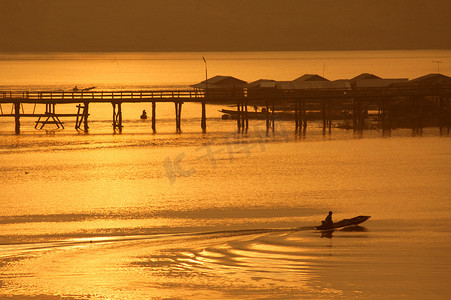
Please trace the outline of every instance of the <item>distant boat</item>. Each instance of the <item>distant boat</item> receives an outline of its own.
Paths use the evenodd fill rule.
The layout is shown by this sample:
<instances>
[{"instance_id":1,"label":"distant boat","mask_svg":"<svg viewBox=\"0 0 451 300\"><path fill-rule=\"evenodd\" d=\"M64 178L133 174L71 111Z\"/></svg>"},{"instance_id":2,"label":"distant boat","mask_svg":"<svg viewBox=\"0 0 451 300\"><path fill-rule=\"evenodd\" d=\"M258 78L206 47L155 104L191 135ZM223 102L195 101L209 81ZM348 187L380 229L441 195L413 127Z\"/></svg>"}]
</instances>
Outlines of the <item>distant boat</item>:
<instances>
[{"instance_id":1,"label":"distant boat","mask_svg":"<svg viewBox=\"0 0 451 300\"><path fill-rule=\"evenodd\" d=\"M86 88L78 88L78 86L75 86L72 90L73 92L84 91L88 91L96 88L95 86Z\"/></svg>"},{"instance_id":2,"label":"distant boat","mask_svg":"<svg viewBox=\"0 0 451 300\"><path fill-rule=\"evenodd\" d=\"M240 114L247 114L248 119L253 119L264 120L267 118L272 119L273 112L271 111L267 112L265 108L262 108L261 111L257 111L239 112L236 110L223 109L218 111L224 113L222 119L230 119L237 120ZM279 120L295 120L295 114L294 110L279 110L274 112L274 119ZM318 109L311 109L307 111L306 110L303 117L307 120L323 120L323 113ZM342 120L345 116L340 112L335 112L333 113L329 113L329 117L333 120Z\"/></svg>"},{"instance_id":3,"label":"distant boat","mask_svg":"<svg viewBox=\"0 0 451 300\"><path fill-rule=\"evenodd\" d=\"M267 112L264 110L256 112L254 111L248 111L247 113L248 119L252 119L265 120L267 117L272 120L272 111ZM281 120L295 120L295 115L294 111L274 111L274 119ZM240 112L233 110L222 109L218 111L224 113L222 119L230 119L237 120L240 114L246 114L246 112ZM307 120L318 120L322 119L322 113L319 111L307 111L304 116ZM330 116L334 119L336 119L336 116Z\"/></svg>"},{"instance_id":4,"label":"distant boat","mask_svg":"<svg viewBox=\"0 0 451 300\"><path fill-rule=\"evenodd\" d=\"M272 112L260 111L261 112L249 111L247 113L243 112L239 112L235 110L231 110L223 109L218 111L221 112L225 114L231 116L229 117L223 117L223 119L238 119L239 114L244 113L242 114L247 114L248 118L251 119L257 119L262 120L266 119L267 115L268 115L270 119L272 116ZM274 118L277 119L289 120L294 119L295 115L294 116L294 112L274 112Z\"/></svg>"}]
</instances>

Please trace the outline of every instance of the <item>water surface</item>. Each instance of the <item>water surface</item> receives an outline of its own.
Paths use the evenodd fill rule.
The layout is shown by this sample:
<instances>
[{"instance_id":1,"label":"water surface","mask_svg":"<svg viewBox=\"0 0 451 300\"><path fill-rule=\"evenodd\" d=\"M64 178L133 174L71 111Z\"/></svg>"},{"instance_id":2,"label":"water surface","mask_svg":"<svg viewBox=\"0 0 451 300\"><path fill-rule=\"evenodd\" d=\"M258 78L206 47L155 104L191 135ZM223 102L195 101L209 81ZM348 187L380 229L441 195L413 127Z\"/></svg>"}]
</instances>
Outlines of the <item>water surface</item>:
<instances>
[{"instance_id":1,"label":"water surface","mask_svg":"<svg viewBox=\"0 0 451 300\"><path fill-rule=\"evenodd\" d=\"M72 130L73 120L68 120L65 131L38 131L33 129L33 120L24 121L22 135L14 135L13 120L0 119L0 296L49 298L62 296L83 299L213 298L217 299L280 298L288 299L371 298L447 298L451 291L449 286L451 262L451 189L449 183L451 159L451 140L446 136L439 136L437 128L425 128L422 136L413 136L410 129L396 129L387 137L377 130L364 131L362 136L333 127L332 134L323 136L320 123L310 123L305 137L295 135L293 122L277 122L275 133L266 134L263 122L251 120L248 134L236 134L236 122L220 120L219 107L208 106L208 132L201 135L199 104L185 104L181 134L176 134L172 106L160 107L156 134L151 133L149 121L137 120L143 105L124 105L125 123L123 134L113 134L111 126L111 105L93 105L89 135ZM334 211L334 220L369 214L370 219L359 227L323 234L314 229L330 210ZM0 61L15 68L45 64L60 64L69 70L87 68L79 57L49 60L38 58ZM80 76L62 70L61 82L43 77L44 89L70 88L73 84L102 85L92 77L83 82ZM422 52L411 58L421 67L410 73L406 65L403 74L410 77L425 71L421 66L429 65L430 56ZM388 57L386 53L361 54L361 60L377 62L406 59L395 53ZM315 70L301 67L306 62L295 53L299 66L275 79L289 79ZM1 78L4 85L40 84L38 79L28 74L23 81ZM327 66L351 60L353 54L334 53ZM174 86L202 80L202 73L198 77L185 74L187 79L174 79ZM257 61L263 65L273 64L279 66L288 60L285 55L277 60ZM154 64L153 60L128 59L124 64ZM89 64L118 64L109 56L98 63L88 59ZM330 75L335 78L358 71L354 64L341 74ZM252 76L242 76L246 81L266 77L263 71ZM256 62L250 55L241 58L244 66ZM171 63L186 64L166 53ZM313 57L321 71L323 58ZM74 108L69 105L59 109L70 111ZM109 87L119 88L114 79ZM387 73L391 76L404 76L400 73ZM130 88L140 88L136 85L125 83ZM169 86L167 81L155 85Z\"/></svg>"}]
</instances>

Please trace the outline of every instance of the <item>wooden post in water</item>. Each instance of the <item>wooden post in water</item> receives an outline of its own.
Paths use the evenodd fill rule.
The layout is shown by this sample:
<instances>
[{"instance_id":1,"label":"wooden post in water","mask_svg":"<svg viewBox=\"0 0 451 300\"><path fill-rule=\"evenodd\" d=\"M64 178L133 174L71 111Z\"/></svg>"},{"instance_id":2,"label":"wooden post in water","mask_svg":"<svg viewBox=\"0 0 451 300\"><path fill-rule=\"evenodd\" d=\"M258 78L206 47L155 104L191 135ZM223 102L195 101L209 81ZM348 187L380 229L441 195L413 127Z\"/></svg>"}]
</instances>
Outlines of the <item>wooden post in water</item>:
<instances>
[{"instance_id":1,"label":"wooden post in water","mask_svg":"<svg viewBox=\"0 0 451 300\"><path fill-rule=\"evenodd\" d=\"M357 100L355 97L353 100L353 129L354 133L356 132L357 128L357 114L358 116L357 107Z\"/></svg>"},{"instance_id":2,"label":"wooden post in water","mask_svg":"<svg viewBox=\"0 0 451 300\"><path fill-rule=\"evenodd\" d=\"M181 132L181 120L182 104L184 103L180 102L179 105L179 132Z\"/></svg>"},{"instance_id":3,"label":"wooden post in water","mask_svg":"<svg viewBox=\"0 0 451 300\"><path fill-rule=\"evenodd\" d=\"M78 109L76 119L75 129L78 130L80 130L82 124L85 117L85 107L79 104L76 106Z\"/></svg>"},{"instance_id":4,"label":"wooden post in water","mask_svg":"<svg viewBox=\"0 0 451 300\"><path fill-rule=\"evenodd\" d=\"M418 98L414 97L410 99L410 125L412 130L412 134L414 137L417 133L417 119L416 115L417 111L417 99Z\"/></svg>"},{"instance_id":5,"label":"wooden post in water","mask_svg":"<svg viewBox=\"0 0 451 300\"><path fill-rule=\"evenodd\" d=\"M297 135L299 128L299 102L297 99L295 102L295 132Z\"/></svg>"},{"instance_id":6,"label":"wooden post in water","mask_svg":"<svg viewBox=\"0 0 451 300\"><path fill-rule=\"evenodd\" d=\"M424 120L423 119L424 100L424 97L419 97L417 105L417 115L418 119L417 126L417 134L422 135L423 133Z\"/></svg>"},{"instance_id":7,"label":"wooden post in water","mask_svg":"<svg viewBox=\"0 0 451 300\"><path fill-rule=\"evenodd\" d=\"M238 133L242 132L241 131L241 103L239 102L237 102L237 123Z\"/></svg>"},{"instance_id":8,"label":"wooden post in water","mask_svg":"<svg viewBox=\"0 0 451 300\"><path fill-rule=\"evenodd\" d=\"M326 115L327 106L326 101L324 98L322 101L322 110L323 126L323 135L325 135L326 131L327 122Z\"/></svg>"},{"instance_id":9,"label":"wooden post in water","mask_svg":"<svg viewBox=\"0 0 451 300\"><path fill-rule=\"evenodd\" d=\"M243 132L244 134L245 128L245 118L244 103L241 103L241 132Z\"/></svg>"},{"instance_id":10,"label":"wooden post in water","mask_svg":"<svg viewBox=\"0 0 451 300\"><path fill-rule=\"evenodd\" d=\"M410 104L411 104L410 120L412 131L412 136L421 135L421 119L420 121L421 115L421 98L418 96L414 96L416 97L411 98Z\"/></svg>"},{"instance_id":11,"label":"wooden post in water","mask_svg":"<svg viewBox=\"0 0 451 300\"><path fill-rule=\"evenodd\" d=\"M439 98L438 115L437 120L438 118L438 124L441 136L445 134L448 135L450 134L451 114L450 109L451 107L450 98L446 96L440 96Z\"/></svg>"},{"instance_id":12,"label":"wooden post in water","mask_svg":"<svg viewBox=\"0 0 451 300\"><path fill-rule=\"evenodd\" d=\"M275 104L273 100L272 105L272 130L274 133L275 129Z\"/></svg>"},{"instance_id":13,"label":"wooden post in water","mask_svg":"<svg viewBox=\"0 0 451 300\"><path fill-rule=\"evenodd\" d=\"M117 127L116 118L116 103L112 103L113 109L113 131L115 132Z\"/></svg>"},{"instance_id":14,"label":"wooden post in water","mask_svg":"<svg viewBox=\"0 0 451 300\"><path fill-rule=\"evenodd\" d=\"M20 134L20 102L15 102L14 105L15 123L15 132L16 134Z\"/></svg>"},{"instance_id":15,"label":"wooden post in water","mask_svg":"<svg viewBox=\"0 0 451 300\"><path fill-rule=\"evenodd\" d=\"M332 103L329 103L327 113L328 125L328 129L329 135L331 134L332 124L332 120L331 107Z\"/></svg>"},{"instance_id":16,"label":"wooden post in water","mask_svg":"<svg viewBox=\"0 0 451 300\"><path fill-rule=\"evenodd\" d=\"M447 134L449 137L450 133L450 129L451 121L449 116L451 112L450 110L451 100L449 97L446 99L447 103L447 108L446 112L447 116L448 116L446 120L447 120Z\"/></svg>"},{"instance_id":17,"label":"wooden post in water","mask_svg":"<svg viewBox=\"0 0 451 300\"><path fill-rule=\"evenodd\" d=\"M85 102L84 105L83 118L84 116L84 131L87 133L89 129L88 123L89 109L89 102Z\"/></svg>"},{"instance_id":18,"label":"wooden post in water","mask_svg":"<svg viewBox=\"0 0 451 300\"><path fill-rule=\"evenodd\" d=\"M178 123L179 121L178 116L179 114L178 109L179 107L177 102L174 102L175 106L176 122L176 132L179 132L179 123Z\"/></svg>"},{"instance_id":19,"label":"wooden post in water","mask_svg":"<svg viewBox=\"0 0 451 300\"><path fill-rule=\"evenodd\" d=\"M382 106L380 117L382 124L381 123L382 126L383 136L387 136L386 135L390 136L391 135L391 131L390 112L390 100L389 98L385 98L383 101Z\"/></svg>"},{"instance_id":20,"label":"wooden post in water","mask_svg":"<svg viewBox=\"0 0 451 300\"><path fill-rule=\"evenodd\" d=\"M363 101L360 97L358 100L358 121L358 126L359 134L362 135L364 127L365 127L365 117Z\"/></svg>"},{"instance_id":21,"label":"wooden post in water","mask_svg":"<svg viewBox=\"0 0 451 300\"><path fill-rule=\"evenodd\" d=\"M80 115L81 109L81 105L77 105L76 108L77 106L77 114L76 118L75 129L78 130L79 128L79 121L80 123L79 119L83 117Z\"/></svg>"},{"instance_id":22,"label":"wooden post in water","mask_svg":"<svg viewBox=\"0 0 451 300\"><path fill-rule=\"evenodd\" d=\"M307 122L305 110L306 105L304 101L302 101L301 104L301 115L302 133L304 137L306 134Z\"/></svg>"},{"instance_id":23,"label":"wooden post in water","mask_svg":"<svg viewBox=\"0 0 451 300\"><path fill-rule=\"evenodd\" d=\"M122 131L122 117L121 102L117 102L119 103L112 103L113 107L113 129L116 133L116 130L118 130L120 134ZM117 107L117 112L116 109L116 105Z\"/></svg>"},{"instance_id":24,"label":"wooden post in water","mask_svg":"<svg viewBox=\"0 0 451 300\"><path fill-rule=\"evenodd\" d=\"M123 132L122 131L123 126L122 123L122 113L121 104L123 103L119 102L118 105L118 119L119 133Z\"/></svg>"},{"instance_id":25,"label":"wooden post in water","mask_svg":"<svg viewBox=\"0 0 451 300\"><path fill-rule=\"evenodd\" d=\"M362 99L358 98L355 98L354 101L353 123L353 129L355 134L358 131L361 135L364 127L364 121L363 106Z\"/></svg>"},{"instance_id":26,"label":"wooden post in water","mask_svg":"<svg viewBox=\"0 0 451 300\"><path fill-rule=\"evenodd\" d=\"M179 128L178 119L178 103L176 102L174 102L175 107L176 123L176 131L177 133Z\"/></svg>"},{"instance_id":27,"label":"wooden post in water","mask_svg":"<svg viewBox=\"0 0 451 300\"><path fill-rule=\"evenodd\" d=\"M154 100L152 103L152 128L154 134L156 131L156 103Z\"/></svg>"},{"instance_id":28,"label":"wooden post in water","mask_svg":"<svg viewBox=\"0 0 451 300\"><path fill-rule=\"evenodd\" d=\"M245 108L245 128L246 132L248 131L249 123L248 113L248 109L247 102L244 104Z\"/></svg>"},{"instance_id":29,"label":"wooden post in water","mask_svg":"<svg viewBox=\"0 0 451 300\"><path fill-rule=\"evenodd\" d=\"M443 126L444 120L443 115L444 115L443 111L444 107L443 103L444 101L443 97L439 96L437 105L438 103L437 112L438 110L437 117L436 116L439 129L439 133L441 137L443 134Z\"/></svg>"},{"instance_id":30,"label":"wooden post in water","mask_svg":"<svg viewBox=\"0 0 451 300\"><path fill-rule=\"evenodd\" d=\"M201 124L202 132L205 133L206 131L206 104L204 100L202 103L202 117Z\"/></svg>"},{"instance_id":31,"label":"wooden post in water","mask_svg":"<svg viewBox=\"0 0 451 300\"><path fill-rule=\"evenodd\" d=\"M175 106L176 120L176 131L177 133L181 133L181 116L182 102L174 102Z\"/></svg>"},{"instance_id":32,"label":"wooden post in water","mask_svg":"<svg viewBox=\"0 0 451 300\"><path fill-rule=\"evenodd\" d=\"M266 128L267 132L269 131L270 125L269 110L269 105L267 100L266 102Z\"/></svg>"}]
</instances>

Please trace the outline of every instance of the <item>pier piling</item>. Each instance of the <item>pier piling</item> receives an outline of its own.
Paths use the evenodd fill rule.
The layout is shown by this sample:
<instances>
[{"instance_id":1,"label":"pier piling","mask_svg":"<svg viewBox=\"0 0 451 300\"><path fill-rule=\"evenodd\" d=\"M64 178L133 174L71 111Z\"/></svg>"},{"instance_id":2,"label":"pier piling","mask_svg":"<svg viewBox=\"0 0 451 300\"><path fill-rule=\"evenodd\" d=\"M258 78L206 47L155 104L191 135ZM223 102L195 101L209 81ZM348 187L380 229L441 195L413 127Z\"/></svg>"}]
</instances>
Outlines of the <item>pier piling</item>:
<instances>
[{"instance_id":1,"label":"pier piling","mask_svg":"<svg viewBox=\"0 0 451 300\"><path fill-rule=\"evenodd\" d=\"M120 134L122 131L123 126L122 123L122 113L121 102L114 102L116 103L112 103L113 107L113 129L116 133L116 129ZM117 106L117 111L116 109Z\"/></svg>"},{"instance_id":2,"label":"pier piling","mask_svg":"<svg viewBox=\"0 0 451 300\"><path fill-rule=\"evenodd\" d=\"M299 126L300 128L299 123L299 101L296 101L295 104L295 133L297 134L299 131L300 133Z\"/></svg>"},{"instance_id":3,"label":"pier piling","mask_svg":"<svg viewBox=\"0 0 451 300\"><path fill-rule=\"evenodd\" d=\"M384 99L382 105L382 107L381 112L379 117L381 121L382 125L381 123L382 131L384 136L390 136L391 134L391 124L390 107L390 103L389 99Z\"/></svg>"},{"instance_id":4,"label":"pier piling","mask_svg":"<svg viewBox=\"0 0 451 300\"><path fill-rule=\"evenodd\" d=\"M275 104L273 100L272 105L272 115L271 117L272 121L271 119L272 125L271 123L272 127L272 132L276 131L275 130Z\"/></svg>"},{"instance_id":5,"label":"pier piling","mask_svg":"<svg viewBox=\"0 0 451 300\"><path fill-rule=\"evenodd\" d=\"M15 124L15 132L16 134L20 134L20 102L15 102L14 105Z\"/></svg>"},{"instance_id":6,"label":"pier piling","mask_svg":"<svg viewBox=\"0 0 451 300\"><path fill-rule=\"evenodd\" d=\"M305 106L306 106L304 101L302 101L301 104L301 108L300 121L302 125L302 133L304 137L306 135L307 123L305 112Z\"/></svg>"},{"instance_id":7,"label":"pier piling","mask_svg":"<svg viewBox=\"0 0 451 300\"><path fill-rule=\"evenodd\" d=\"M266 111L265 115L266 121L266 128L267 132L269 132L270 124L269 109L269 105L267 100L266 103Z\"/></svg>"},{"instance_id":8,"label":"pier piling","mask_svg":"<svg viewBox=\"0 0 451 300\"><path fill-rule=\"evenodd\" d=\"M244 105L245 112L244 116L245 114L245 129L246 133L248 130L249 124L248 109L247 101Z\"/></svg>"},{"instance_id":9,"label":"pier piling","mask_svg":"<svg viewBox=\"0 0 451 300\"><path fill-rule=\"evenodd\" d=\"M113 131L116 131L117 124L116 123L116 103L112 103L113 111L113 117L112 115L113 124L112 122L113 127Z\"/></svg>"},{"instance_id":10,"label":"pier piling","mask_svg":"<svg viewBox=\"0 0 451 300\"><path fill-rule=\"evenodd\" d=\"M87 133L89 129L88 123L89 109L89 102L84 102L84 108L83 112L84 116L84 131Z\"/></svg>"},{"instance_id":11,"label":"pier piling","mask_svg":"<svg viewBox=\"0 0 451 300\"><path fill-rule=\"evenodd\" d=\"M75 128L76 130L80 130L81 128L82 123L84 123L86 118L88 114L89 115L88 111L86 110L86 106L80 104L76 106L78 110L77 109ZM86 127L85 130L86 131L87 131ZM87 121L85 122L87 123Z\"/></svg>"},{"instance_id":12,"label":"pier piling","mask_svg":"<svg viewBox=\"0 0 451 300\"><path fill-rule=\"evenodd\" d=\"M364 123L365 115L363 109L363 103L362 99L358 98L354 98L353 120L353 129L354 133L357 133L362 134L363 129L364 127Z\"/></svg>"},{"instance_id":13,"label":"pier piling","mask_svg":"<svg viewBox=\"0 0 451 300\"><path fill-rule=\"evenodd\" d=\"M81 111L82 106L80 105L78 105L76 106L78 110L77 111L75 126L75 128L77 131L80 127L79 123L79 119L82 117L80 113Z\"/></svg>"},{"instance_id":14,"label":"pier piling","mask_svg":"<svg viewBox=\"0 0 451 300\"><path fill-rule=\"evenodd\" d=\"M202 103L202 115L201 124L202 132L205 133L206 133L206 104L204 100Z\"/></svg>"},{"instance_id":15,"label":"pier piling","mask_svg":"<svg viewBox=\"0 0 451 300\"><path fill-rule=\"evenodd\" d=\"M153 133L156 133L156 102L152 102L152 127Z\"/></svg>"},{"instance_id":16,"label":"pier piling","mask_svg":"<svg viewBox=\"0 0 451 300\"><path fill-rule=\"evenodd\" d=\"M325 135L326 131L327 124L326 113L326 101L324 98L322 101L322 112L323 128L323 135Z\"/></svg>"},{"instance_id":17,"label":"pier piling","mask_svg":"<svg viewBox=\"0 0 451 300\"><path fill-rule=\"evenodd\" d=\"M239 102L237 102L237 125L238 133L242 132L241 131L241 120L242 116L241 107L241 103Z\"/></svg>"},{"instance_id":18,"label":"pier piling","mask_svg":"<svg viewBox=\"0 0 451 300\"><path fill-rule=\"evenodd\" d=\"M177 133L181 133L181 118L182 102L174 102L175 106L176 122L176 131Z\"/></svg>"},{"instance_id":19,"label":"pier piling","mask_svg":"<svg viewBox=\"0 0 451 300\"><path fill-rule=\"evenodd\" d=\"M414 97L413 102L412 100L411 115L411 119L412 133L414 136L418 135L422 135L423 125L422 114L423 116L423 99L420 97Z\"/></svg>"}]
</instances>

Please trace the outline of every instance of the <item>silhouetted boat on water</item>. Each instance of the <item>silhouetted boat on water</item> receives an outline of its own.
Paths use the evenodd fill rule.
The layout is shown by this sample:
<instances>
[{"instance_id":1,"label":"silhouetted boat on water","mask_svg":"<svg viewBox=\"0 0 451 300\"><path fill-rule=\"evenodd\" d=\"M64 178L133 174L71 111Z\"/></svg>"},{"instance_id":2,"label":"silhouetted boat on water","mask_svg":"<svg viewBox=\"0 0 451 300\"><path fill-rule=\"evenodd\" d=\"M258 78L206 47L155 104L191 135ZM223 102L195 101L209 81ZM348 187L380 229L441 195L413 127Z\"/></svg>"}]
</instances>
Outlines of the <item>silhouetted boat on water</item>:
<instances>
[{"instance_id":1,"label":"silhouetted boat on water","mask_svg":"<svg viewBox=\"0 0 451 300\"><path fill-rule=\"evenodd\" d=\"M73 92L77 92L88 91L95 89L96 87L94 86L86 88L78 88L78 86L75 86L72 90Z\"/></svg>"},{"instance_id":2,"label":"silhouetted boat on water","mask_svg":"<svg viewBox=\"0 0 451 300\"><path fill-rule=\"evenodd\" d=\"M268 115L270 119L272 116L272 112L260 111L256 112L254 111L249 111L248 110L247 115L249 119L255 119L262 120L266 119L267 115ZM274 115L275 119L290 120L294 119L296 117L295 116L293 112L286 112L276 111L278 112L274 112ZM239 112L235 110L231 110L223 109L219 111L223 113L224 114L229 116L227 117L222 117L225 119L238 119L238 117L241 113L245 113L246 112Z\"/></svg>"},{"instance_id":3,"label":"silhouetted boat on water","mask_svg":"<svg viewBox=\"0 0 451 300\"><path fill-rule=\"evenodd\" d=\"M264 120L268 117L270 120L273 114L271 111L267 112L263 110L264 111L255 111L241 112L234 110L223 109L218 111L223 113L223 119L230 119L237 120L240 114L247 114L249 120L250 119ZM294 111L274 111L274 118L278 120L295 120L295 115ZM306 112L305 116L307 120L318 120L322 118L322 113L319 111L310 111Z\"/></svg>"},{"instance_id":4,"label":"silhouetted boat on water","mask_svg":"<svg viewBox=\"0 0 451 300\"><path fill-rule=\"evenodd\" d=\"M322 225L316 227L316 229L321 230L331 230L337 228L345 227L350 226L355 226L364 222L370 218L370 216L359 216L349 219L344 219L338 222L336 222L330 225L328 224L324 221L322 221Z\"/></svg>"}]
</instances>

